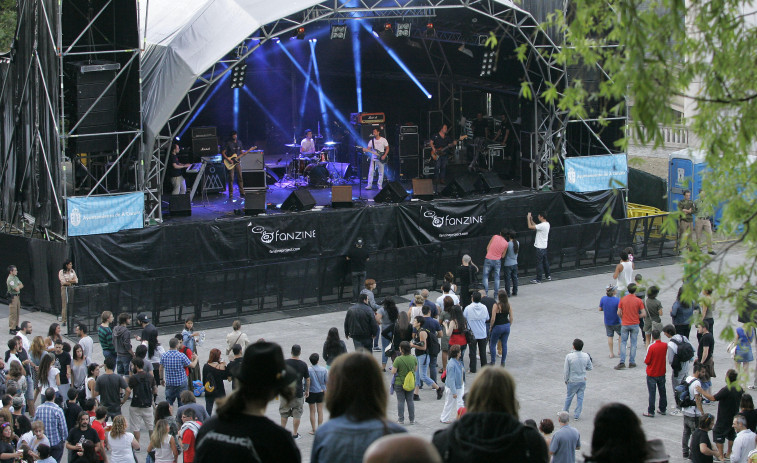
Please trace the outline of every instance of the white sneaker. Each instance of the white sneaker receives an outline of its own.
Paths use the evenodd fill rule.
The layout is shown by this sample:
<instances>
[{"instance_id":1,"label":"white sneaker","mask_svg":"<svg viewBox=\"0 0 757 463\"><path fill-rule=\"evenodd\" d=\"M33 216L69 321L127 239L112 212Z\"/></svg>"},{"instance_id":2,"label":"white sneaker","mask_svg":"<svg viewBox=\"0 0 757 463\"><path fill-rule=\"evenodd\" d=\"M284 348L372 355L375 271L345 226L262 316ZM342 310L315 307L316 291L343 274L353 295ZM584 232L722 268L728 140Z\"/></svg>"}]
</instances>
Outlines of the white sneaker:
<instances>
[{"instance_id":1,"label":"white sneaker","mask_svg":"<svg viewBox=\"0 0 757 463\"><path fill-rule=\"evenodd\" d=\"M367 190L371 190L372 188L373 187L369 185L368 187L367 185L365 189Z\"/></svg>"}]
</instances>

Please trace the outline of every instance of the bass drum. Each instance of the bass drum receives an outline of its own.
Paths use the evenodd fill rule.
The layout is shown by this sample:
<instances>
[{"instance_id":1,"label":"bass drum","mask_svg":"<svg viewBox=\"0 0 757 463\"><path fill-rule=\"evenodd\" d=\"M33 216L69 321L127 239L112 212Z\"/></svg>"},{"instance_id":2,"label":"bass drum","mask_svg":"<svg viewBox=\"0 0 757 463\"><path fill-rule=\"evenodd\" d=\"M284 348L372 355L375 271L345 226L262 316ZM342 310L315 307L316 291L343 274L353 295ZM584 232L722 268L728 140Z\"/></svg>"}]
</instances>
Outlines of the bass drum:
<instances>
[{"instance_id":1,"label":"bass drum","mask_svg":"<svg viewBox=\"0 0 757 463\"><path fill-rule=\"evenodd\" d=\"M305 168L304 174L308 179L308 185L316 187L326 187L330 186L330 182L329 173L326 167L326 163L320 163L318 164L311 164Z\"/></svg>"}]
</instances>

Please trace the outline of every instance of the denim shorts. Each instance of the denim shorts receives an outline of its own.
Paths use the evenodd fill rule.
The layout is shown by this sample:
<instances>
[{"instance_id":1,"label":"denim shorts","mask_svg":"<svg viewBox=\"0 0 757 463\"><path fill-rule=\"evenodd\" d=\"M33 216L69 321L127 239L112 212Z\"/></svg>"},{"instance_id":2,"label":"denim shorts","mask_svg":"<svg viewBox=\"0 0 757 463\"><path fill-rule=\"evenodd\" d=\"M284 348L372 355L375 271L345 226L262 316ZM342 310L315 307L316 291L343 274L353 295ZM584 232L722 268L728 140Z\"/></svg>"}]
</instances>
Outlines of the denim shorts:
<instances>
[{"instance_id":1,"label":"denim shorts","mask_svg":"<svg viewBox=\"0 0 757 463\"><path fill-rule=\"evenodd\" d=\"M605 325L606 329L606 336L609 337L613 337L613 333L617 333L620 337L621 333L621 325Z\"/></svg>"}]
</instances>

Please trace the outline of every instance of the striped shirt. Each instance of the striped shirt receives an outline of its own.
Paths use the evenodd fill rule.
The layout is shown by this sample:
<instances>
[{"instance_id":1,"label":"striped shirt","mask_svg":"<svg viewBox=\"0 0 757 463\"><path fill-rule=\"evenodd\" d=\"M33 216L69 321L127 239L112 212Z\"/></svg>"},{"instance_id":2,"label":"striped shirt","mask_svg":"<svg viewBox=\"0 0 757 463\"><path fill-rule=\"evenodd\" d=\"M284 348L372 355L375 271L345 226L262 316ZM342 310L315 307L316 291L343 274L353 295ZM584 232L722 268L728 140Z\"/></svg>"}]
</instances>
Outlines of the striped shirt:
<instances>
[{"instance_id":1,"label":"striped shirt","mask_svg":"<svg viewBox=\"0 0 757 463\"><path fill-rule=\"evenodd\" d=\"M111 327L103 327L101 324L98 328L98 336L101 347L103 351L109 351L114 352L115 348L113 342L113 333Z\"/></svg>"}]
</instances>

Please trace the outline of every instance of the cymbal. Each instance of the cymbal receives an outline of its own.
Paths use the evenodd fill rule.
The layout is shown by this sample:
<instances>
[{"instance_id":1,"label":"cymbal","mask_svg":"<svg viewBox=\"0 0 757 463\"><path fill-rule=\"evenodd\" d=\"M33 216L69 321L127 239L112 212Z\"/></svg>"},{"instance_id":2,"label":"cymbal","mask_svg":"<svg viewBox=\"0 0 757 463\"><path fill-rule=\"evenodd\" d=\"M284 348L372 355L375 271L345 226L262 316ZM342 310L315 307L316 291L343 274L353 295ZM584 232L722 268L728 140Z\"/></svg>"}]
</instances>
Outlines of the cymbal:
<instances>
[{"instance_id":1,"label":"cymbal","mask_svg":"<svg viewBox=\"0 0 757 463\"><path fill-rule=\"evenodd\" d=\"M330 141L323 143L326 145L334 145L338 144L338 142Z\"/></svg>"},{"instance_id":2,"label":"cymbal","mask_svg":"<svg viewBox=\"0 0 757 463\"><path fill-rule=\"evenodd\" d=\"M292 148L299 147L300 147L300 144L293 143L291 144L285 144L284 146Z\"/></svg>"}]
</instances>

